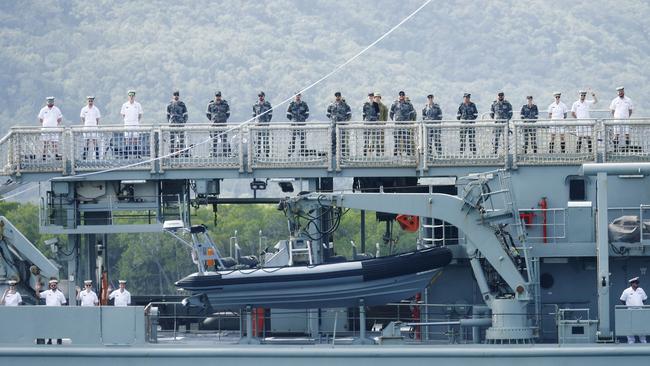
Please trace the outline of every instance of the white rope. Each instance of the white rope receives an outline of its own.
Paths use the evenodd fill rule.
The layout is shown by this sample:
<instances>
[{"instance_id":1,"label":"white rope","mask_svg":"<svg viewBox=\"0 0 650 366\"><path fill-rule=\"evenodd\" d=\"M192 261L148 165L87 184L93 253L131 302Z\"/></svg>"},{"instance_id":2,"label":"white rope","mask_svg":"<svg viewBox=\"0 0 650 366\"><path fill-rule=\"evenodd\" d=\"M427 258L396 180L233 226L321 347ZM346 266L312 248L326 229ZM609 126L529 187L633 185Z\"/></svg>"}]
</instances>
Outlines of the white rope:
<instances>
[{"instance_id":1,"label":"white rope","mask_svg":"<svg viewBox=\"0 0 650 366\"><path fill-rule=\"evenodd\" d=\"M427 0L421 5L389 30L356 54L341 64L325 75L300 90L295 94L276 104L270 109L264 112L257 117L253 117L239 124L229 128L217 135L206 139L190 146L173 152L168 154L148 159L130 164L98 171L74 175L73 177L58 177L52 178L48 181L57 180L67 180L72 178L76 180L83 177L112 172L150 163L173 156L181 154L198 146L211 142L225 134L234 130L239 129L253 122L256 118L272 111L292 100L297 95L305 92L327 79L358 58L409 20L429 4L433 0ZM11 194L11 196L0 198L0 201L16 196ZM23 193L34 188L33 187L20 192Z\"/></svg>"}]
</instances>

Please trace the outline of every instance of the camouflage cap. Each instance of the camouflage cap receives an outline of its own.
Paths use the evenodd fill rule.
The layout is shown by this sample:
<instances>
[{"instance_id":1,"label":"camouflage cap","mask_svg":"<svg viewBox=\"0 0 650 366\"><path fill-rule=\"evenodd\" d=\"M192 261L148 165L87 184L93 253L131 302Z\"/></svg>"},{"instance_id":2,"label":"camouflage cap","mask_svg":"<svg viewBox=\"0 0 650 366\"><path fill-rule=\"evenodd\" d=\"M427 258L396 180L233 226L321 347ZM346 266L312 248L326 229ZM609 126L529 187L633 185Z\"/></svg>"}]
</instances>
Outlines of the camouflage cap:
<instances>
[{"instance_id":1,"label":"camouflage cap","mask_svg":"<svg viewBox=\"0 0 650 366\"><path fill-rule=\"evenodd\" d=\"M217 96L221 97L221 91L216 91L215 94L215 96Z\"/></svg>"},{"instance_id":2,"label":"camouflage cap","mask_svg":"<svg viewBox=\"0 0 650 366\"><path fill-rule=\"evenodd\" d=\"M258 97L263 97L265 96L265 92L264 91L260 91L258 94Z\"/></svg>"},{"instance_id":3,"label":"camouflage cap","mask_svg":"<svg viewBox=\"0 0 650 366\"><path fill-rule=\"evenodd\" d=\"M373 92L371 92L369 93L368 94L369 97L374 97L375 95L375 93Z\"/></svg>"},{"instance_id":4,"label":"camouflage cap","mask_svg":"<svg viewBox=\"0 0 650 366\"><path fill-rule=\"evenodd\" d=\"M379 92L375 92L374 95L374 97L380 97L381 99L381 94Z\"/></svg>"},{"instance_id":5,"label":"camouflage cap","mask_svg":"<svg viewBox=\"0 0 650 366\"><path fill-rule=\"evenodd\" d=\"M400 96L405 96L405 92L403 91L399 91L398 94Z\"/></svg>"},{"instance_id":6,"label":"camouflage cap","mask_svg":"<svg viewBox=\"0 0 650 366\"><path fill-rule=\"evenodd\" d=\"M338 91L334 93L335 98L336 97L340 97L341 96L341 92Z\"/></svg>"},{"instance_id":7,"label":"camouflage cap","mask_svg":"<svg viewBox=\"0 0 650 366\"><path fill-rule=\"evenodd\" d=\"M466 98L470 98L471 96L471 94L469 93L464 93L463 95L464 99L466 96Z\"/></svg>"},{"instance_id":8,"label":"camouflage cap","mask_svg":"<svg viewBox=\"0 0 650 366\"><path fill-rule=\"evenodd\" d=\"M530 95L525 98L527 99L533 99L533 97L534 96Z\"/></svg>"}]
</instances>

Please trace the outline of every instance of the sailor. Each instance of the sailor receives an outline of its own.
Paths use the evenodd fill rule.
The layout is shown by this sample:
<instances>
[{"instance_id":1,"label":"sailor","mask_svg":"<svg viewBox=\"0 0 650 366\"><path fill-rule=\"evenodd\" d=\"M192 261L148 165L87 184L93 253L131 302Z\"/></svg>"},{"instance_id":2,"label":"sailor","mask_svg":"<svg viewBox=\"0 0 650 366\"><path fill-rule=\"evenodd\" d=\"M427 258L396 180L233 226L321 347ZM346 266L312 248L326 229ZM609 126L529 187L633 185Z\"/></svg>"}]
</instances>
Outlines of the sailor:
<instances>
[{"instance_id":1,"label":"sailor","mask_svg":"<svg viewBox=\"0 0 650 366\"><path fill-rule=\"evenodd\" d=\"M304 123L309 117L309 108L306 102L302 101L300 92L296 92L294 95L294 100L289 104L286 113L287 120L294 122L295 125L304 125ZM292 132L292 138L288 148L288 156L292 156L295 151L296 139L300 141L299 155L304 156L306 151L305 147L306 141L306 131L303 129L294 129Z\"/></svg>"},{"instance_id":2,"label":"sailor","mask_svg":"<svg viewBox=\"0 0 650 366\"><path fill-rule=\"evenodd\" d=\"M630 287L626 288L622 293L620 300L624 305L629 306L643 306L646 299L647 301L647 296L643 289L639 285L639 277L635 277L628 280ZM646 335L635 335L639 337L640 343L646 343ZM629 344L635 343L635 336L626 336Z\"/></svg>"},{"instance_id":3,"label":"sailor","mask_svg":"<svg viewBox=\"0 0 650 366\"><path fill-rule=\"evenodd\" d=\"M221 91L216 91L214 100L210 101L207 106L206 113L206 117L211 121L213 125L222 125L226 124L228 119L230 116L230 108L227 100L223 99ZM213 144L212 155L215 156L224 155L229 156L231 151L227 133L222 127L222 131L214 131L210 133L213 140ZM221 144L221 149L217 149L219 144Z\"/></svg>"},{"instance_id":4,"label":"sailor","mask_svg":"<svg viewBox=\"0 0 650 366\"><path fill-rule=\"evenodd\" d=\"M579 90L579 99L572 104L571 111L573 118L586 120L590 119L590 109L592 105L596 104L598 100L594 92L591 92L593 99L589 100L586 99L587 91L585 90ZM582 146L584 140L587 144L587 149L590 154L592 151L592 130L591 126L576 126L576 134L578 138L576 149L576 153L580 153Z\"/></svg>"},{"instance_id":5,"label":"sailor","mask_svg":"<svg viewBox=\"0 0 650 366\"><path fill-rule=\"evenodd\" d=\"M16 289L17 281L13 280L7 281L8 287L4 292L0 300L0 305L9 306L19 306L22 302L22 298L20 294Z\"/></svg>"},{"instance_id":6,"label":"sailor","mask_svg":"<svg viewBox=\"0 0 650 366\"><path fill-rule=\"evenodd\" d=\"M170 133L170 153L175 153L185 148L185 136L184 131L181 130L182 126L187 123L188 117L188 111L184 102L180 100L180 92L176 89L172 95L172 99L168 105L166 110L167 114L167 120L173 129ZM180 155L176 154L171 157L179 157Z\"/></svg>"},{"instance_id":7,"label":"sailor","mask_svg":"<svg viewBox=\"0 0 650 366\"><path fill-rule=\"evenodd\" d=\"M346 102L342 97L341 92L338 91L334 93L335 100L327 107L326 117L331 121L332 127L331 137L332 145L332 150L334 154L336 151L336 124L339 122L343 122L350 121L352 115L350 106ZM341 143L341 150L344 151L348 148L345 145L345 138Z\"/></svg>"},{"instance_id":8,"label":"sailor","mask_svg":"<svg viewBox=\"0 0 650 366\"><path fill-rule=\"evenodd\" d=\"M442 111L439 105L434 102L434 95L430 93L427 97L427 103L422 110L422 121L426 123L440 125L442 118ZM431 153L432 142L435 146L435 150L438 156L442 154L441 135L441 129L437 127L433 128L428 128L427 151Z\"/></svg>"},{"instance_id":9,"label":"sailor","mask_svg":"<svg viewBox=\"0 0 650 366\"><path fill-rule=\"evenodd\" d=\"M373 100L379 104L380 111L379 114L379 121L388 121L388 106L387 108L385 104L383 104L381 100L382 98L381 94L377 92L374 93L374 98Z\"/></svg>"},{"instance_id":10,"label":"sailor","mask_svg":"<svg viewBox=\"0 0 650 366\"><path fill-rule=\"evenodd\" d=\"M404 91L398 91L398 100L395 100L390 109L389 117L396 122L404 122L413 121L416 116L416 112L411 102L406 100L406 96ZM394 145L393 156L398 156L399 152L408 156L413 154L414 147L411 130L407 128L395 128L394 133Z\"/></svg>"},{"instance_id":11,"label":"sailor","mask_svg":"<svg viewBox=\"0 0 650 366\"><path fill-rule=\"evenodd\" d=\"M625 91L623 85L616 88L618 96L613 99L609 107L612 117L618 120L627 120L631 117L634 107L631 99L625 95ZM614 126L612 140L614 147L614 151L618 151L620 139L619 138L621 134L625 134L625 144L626 148L629 148L630 142L630 125L620 125L618 124ZM624 121L617 121L622 122Z\"/></svg>"},{"instance_id":12,"label":"sailor","mask_svg":"<svg viewBox=\"0 0 650 366\"><path fill-rule=\"evenodd\" d=\"M131 304L131 296L128 290L126 290L126 280L119 280L119 288L111 292L109 296L109 300L114 298L114 306L127 306Z\"/></svg>"},{"instance_id":13,"label":"sailor","mask_svg":"<svg viewBox=\"0 0 650 366\"><path fill-rule=\"evenodd\" d=\"M457 113L457 120L461 120L461 123L472 124L476 122L474 122L478 117L478 112L477 107L471 100L471 93L464 93L463 98L464 98L463 102L459 106ZM469 147L471 152L476 155L475 127L460 127L460 153L463 154L465 147L465 141L467 137Z\"/></svg>"},{"instance_id":14,"label":"sailor","mask_svg":"<svg viewBox=\"0 0 650 366\"><path fill-rule=\"evenodd\" d=\"M264 91L260 91L258 94L258 100L252 107L253 111L252 116L258 124L267 123L271 122L272 118L272 113L273 111L270 102L266 101ZM258 156L262 156L269 157L270 149L270 135L268 130L257 130L257 150Z\"/></svg>"},{"instance_id":15,"label":"sailor","mask_svg":"<svg viewBox=\"0 0 650 366\"><path fill-rule=\"evenodd\" d=\"M512 106L510 102L505 99L503 90L497 93L497 99L492 102L490 116L497 124L501 123L505 123L506 125L505 129L507 130L507 122L512 118L513 112ZM503 132L503 128L496 127L494 131L494 137L493 146L495 156L498 152L498 148L501 137Z\"/></svg>"},{"instance_id":16,"label":"sailor","mask_svg":"<svg viewBox=\"0 0 650 366\"><path fill-rule=\"evenodd\" d=\"M548 110L548 118L556 122L567 118L568 108L560 99L561 97L561 92L554 92L553 94L555 101L549 105ZM555 138L556 134L560 134L560 145L561 153L565 153L565 130L566 130L564 126L553 126L549 128L550 134L549 153L554 153L555 142Z\"/></svg>"},{"instance_id":17,"label":"sailor","mask_svg":"<svg viewBox=\"0 0 650 366\"><path fill-rule=\"evenodd\" d=\"M524 123L534 123L538 118L538 108L536 104L534 104L532 95L526 96L527 103L522 106L520 113L521 118ZM533 152L535 155L537 152L537 136L535 128L525 127L527 128L523 128L524 140L524 154L527 154L528 150L529 142Z\"/></svg>"},{"instance_id":18,"label":"sailor","mask_svg":"<svg viewBox=\"0 0 650 366\"><path fill-rule=\"evenodd\" d=\"M137 129L142 118L143 112L141 104L135 101L135 97L136 93L135 90L127 90L128 100L122 105L120 113L123 119L125 129ZM138 142L139 136L139 132L125 132L124 158L140 157L143 150Z\"/></svg>"},{"instance_id":19,"label":"sailor","mask_svg":"<svg viewBox=\"0 0 650 366\"><path fill-rule=\"evenodd\" d=\"M66 299L62 292L58 288L58 280L55 278L51 278L49 281L49 289L40 293L41 284L39 280L36 285L35 291L38 299L45 299L45 306L61 306L67 303ZM62 344L62 339L57 339L57 344ZM47 344L52 344L52 339L49 339ZM41 343L44 341L39 339L36 343Z\"/></svg>"},{"instance_id":20,"label":"sailor","mask_svg":"<svg viewBox=\"0 0 650 366\"><path fill-rule=\"evenodd\" d=\"M60 127L63 117L59 108L54 105L55 98L52 96L46 98L47 105L42 108L39 112L38 117L41 127L45 130L49 128L56 128ZM43 147L42 160L47 160L49 156L54 156L56 160L60 160L61 158L58 147L59 137L59 133L44 133L40 136L43 143Z\"/></svg>"},{"instance_id":21,"label":"sailor","mask_svg":"<svg viewBox=\"0 0 650 366\"><path fill-rule=\"evenodd\" d=\"M80 116L81 122L84 126L84 128L93 129L99 125L101 114L98 108L94 103L95 96L86 96L87 105L82 108L80 112ZM100 148L98 142L98 136L97 132L85 132L84 134L85 144L82 159L87 160L91 147L94 151L94 157L98 161Z\"/></svg>"},{"instance_id":22,"label":"sailor","mask_svg":"<svg viewBox=\"0 0 650 366\"><path fill-rule=\"evenodd\" d=\"M80 301L80 306L98 306L99 302L98 298L96 294L92 289L92 280L84 280L84 290L77 289L77 293L76 300Z\"/></svg>"},{"instance_id":23,"label":"sailor","mask_svg":"<svg viewBox=\"0 0 650 366\"><path fill-rule=\"evenodd\" d=\"M374 93L372 92L368 94L368 100L363 104L362 111L362 115L363 121L377 121L379 118L379 114L378 105L374 103ZM376 105L377 109L374 108Z\"/></svg>"}]
</instances>

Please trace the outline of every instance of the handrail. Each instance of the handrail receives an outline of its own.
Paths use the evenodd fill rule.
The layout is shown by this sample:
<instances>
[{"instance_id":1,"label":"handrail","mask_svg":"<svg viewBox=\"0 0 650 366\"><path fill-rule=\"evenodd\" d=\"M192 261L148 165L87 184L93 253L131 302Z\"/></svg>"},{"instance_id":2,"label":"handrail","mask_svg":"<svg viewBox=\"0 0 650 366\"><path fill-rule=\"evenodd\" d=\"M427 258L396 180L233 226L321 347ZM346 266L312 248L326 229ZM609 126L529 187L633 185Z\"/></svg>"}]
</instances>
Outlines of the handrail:
<instances>
[{"instance_id":1,"label":"handrail","mask_svg":"<svg viewBox=\"0 0 650 366\"><path fill-rule=\"evenodd\" d=\"M191 123L179 125L165 125L146 124L126 127L118 124L45 128L33 126L14 126L0 140L0 158L5 173L10 175L34 172L49 172L73 175L81 171L98 171L131 165L131 170L149 169L153 173L161 173L168 169L236 169L241 173L263 168L315 168L340 171L346 168L408 168L424 171L442 166L470 166L577 165L609 161L624 162L650 161L650 126L650 118L636 117L628 119L600 118L581 120L573 119L551 120L547 119L498 121L494 120L386 121L350 121L333 123L328 121L251 123L243 126L235 123L214 124L208 123ZM134 161L157 158L162 161L133 166ZM172 154L186 147L191 147L186 153ZM212 138L214 142L204 142Z\"/></svg>"}]
</instances>

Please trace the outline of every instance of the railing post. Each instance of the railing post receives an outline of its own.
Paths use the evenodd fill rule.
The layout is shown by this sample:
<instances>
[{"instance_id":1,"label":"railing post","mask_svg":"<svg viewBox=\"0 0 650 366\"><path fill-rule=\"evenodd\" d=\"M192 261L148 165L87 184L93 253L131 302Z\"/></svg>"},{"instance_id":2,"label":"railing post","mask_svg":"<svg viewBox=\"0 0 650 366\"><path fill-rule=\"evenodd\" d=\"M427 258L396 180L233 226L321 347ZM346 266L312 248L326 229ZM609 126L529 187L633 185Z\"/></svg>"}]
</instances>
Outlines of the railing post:
<instances>
[{"instance_id":1,"label":"railing post","mask_svg":"<svg viewBox=\"0 0 650 366\"><path fill-rule=\"evenodd\" d=\"M249 129L249 133L248 154L248 165L247 169L249 173L253 173L253 153L255 149L253 148L254 142L253 143L254 138L257 139L257 136L254 136L256 132L253 132L256 130L257 126L250 126ZM269 140L270 138L270 128L268 132L269 134ZM270 140L269 142L269 149L270 147Z\"/></svg>"},{"instance_id":2,"label":"railing post","mask_svg":"<svg viewBox=\"0 0 650 366\"><path fill-rule=\"evenodd\" d=\"M341 128L340 126L336 126L336 146L335 144L336 152L336 171L340 172L341 170L341 156L342 152L341 145Z\"/></svg>"},{"instance_id":3,"label":"railing post","mask_svg":"<svg viewBox=\"0 0 650 366\"><path fill-rule=\"evenodd\" d=\"M509 138L508 150L509 154L511 157L511 164L512 168L516 169L517 167L518 142L519 127L517 123L517 122L512 121L513 127L513 132L512 139Z\"/></svg>"},{"instance_id":4,"label":"railing post","mask_svg":"<svg viewBox=\"0 0 650 366\"><path fill-rule=\"evenodd\" d=\"M160 146L159 141L156 141L156 138L160 136L159 129L158 131L155 127L151 127L151 128L148 133L149 133L149 140L150 150L149 159L151 159L151 169L150 171L152 174L156 172L156 155L157 151L156 146Z\"/></svg>"},{"instance_id":5,"label":"railing post","mask_svg":"<svg viewBox=\"0 0 650 366\"><path fill-rule=\"evenodd\" d=\"M66 128L63 135L66 135L69 140L68 144L64 143L63 145L64 150L62 156L63 168L64 174L66 169L66 161L69 161L70 165L70 174L73 175L75 174L75 151L76 151L74 134L72 128ZM65 142L66 137L62 136L62 140Z\"/></svg>"},{"instance_id":6,"label":"railing post","mask_svg":"<svg viewBox=\"0 0 650 366\"><path fill-rule=\"evenodd\" d=\"M245 126L241 126L243 127L239 127L240 143L239 142L238 152L239 156L238 159L239 163L239 167L238 172L243 173L244 171L244 136L246 136L247 144L248 146L252 145L252 137L250 128L249 126L248 131Z\"/></svg>"}]
</instances>

